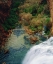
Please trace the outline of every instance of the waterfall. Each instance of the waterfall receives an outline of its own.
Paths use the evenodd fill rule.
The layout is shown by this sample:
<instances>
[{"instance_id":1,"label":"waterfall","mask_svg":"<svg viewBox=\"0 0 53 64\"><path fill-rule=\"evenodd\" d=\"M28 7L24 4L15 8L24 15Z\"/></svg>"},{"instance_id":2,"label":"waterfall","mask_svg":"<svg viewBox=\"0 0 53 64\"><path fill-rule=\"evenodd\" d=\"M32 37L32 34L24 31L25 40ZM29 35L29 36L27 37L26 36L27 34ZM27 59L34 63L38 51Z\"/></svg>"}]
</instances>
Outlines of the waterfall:
<instances>
[{"instance_id":1,"label":"waterfall","mask_svg":"<svg viewBox=\"0 0 53 64\"><path fill-rule=\"evenodd\" d=\"M48 40L43 42L38 45L33 46L27 53L25 57L22 62L22 64L53 64L53 37L50 37Z\"/></svg>"}]
</instances>

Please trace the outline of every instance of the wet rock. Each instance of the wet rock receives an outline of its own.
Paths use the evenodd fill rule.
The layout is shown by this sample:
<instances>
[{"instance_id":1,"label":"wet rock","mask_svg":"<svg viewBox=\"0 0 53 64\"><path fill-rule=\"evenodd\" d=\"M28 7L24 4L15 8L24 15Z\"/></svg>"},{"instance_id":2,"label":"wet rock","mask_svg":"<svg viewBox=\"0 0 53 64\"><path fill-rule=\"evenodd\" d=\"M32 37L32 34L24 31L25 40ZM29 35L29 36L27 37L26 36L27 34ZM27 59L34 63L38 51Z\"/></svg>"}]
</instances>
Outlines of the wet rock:
<instances>
[{"instance_id":1,"label":"wet rock","mask_svg":"<svg viewBox=\"0 0 53 64\"><path fill-rule=\"evenodd\" d=\"M30 42L29 38L30 38L29 34L28 36L24 36L25 42L25 44L29 44Z\"/></svg>"},{"instance_id":2,"label":"wet rock","mask_svg":"<svg viewBox=\"0 0 53 64\"><path fill-rule=\"evenodd\" d=\"M29 38L32 44L35 44L38 40L38 38L33 36Z\"/></svg>"},{"instance_id":3,"label":"wet rock","mask_svg":"<svg viewBox=\"0 0 53 64\"><path fill-rule=\"evenodd\" d=\"M39 37L41 41L44 41L48 39L48 36L41 35L40 37Z\"/></svg>"}]
</instances>

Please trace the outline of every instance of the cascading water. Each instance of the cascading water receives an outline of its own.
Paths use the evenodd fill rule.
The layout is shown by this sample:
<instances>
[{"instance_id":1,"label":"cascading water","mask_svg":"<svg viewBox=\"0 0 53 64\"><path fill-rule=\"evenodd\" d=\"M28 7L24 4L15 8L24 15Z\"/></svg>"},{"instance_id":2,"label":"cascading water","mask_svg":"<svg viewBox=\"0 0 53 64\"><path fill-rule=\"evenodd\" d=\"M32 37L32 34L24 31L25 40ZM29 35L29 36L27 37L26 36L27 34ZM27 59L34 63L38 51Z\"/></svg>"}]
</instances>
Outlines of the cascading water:
<instances>
[{"instance_id":1,"label":"cascading water","mask_svg":"<svg viewBox=\"0 0 53 64\"><path fill-rule=\"evenodd\" d=\"M33 46L28 52L25 57L22 63L23 64L53 64L53 37L50 37L48 40L38 45Z\"/></svg>"}]
</instances>

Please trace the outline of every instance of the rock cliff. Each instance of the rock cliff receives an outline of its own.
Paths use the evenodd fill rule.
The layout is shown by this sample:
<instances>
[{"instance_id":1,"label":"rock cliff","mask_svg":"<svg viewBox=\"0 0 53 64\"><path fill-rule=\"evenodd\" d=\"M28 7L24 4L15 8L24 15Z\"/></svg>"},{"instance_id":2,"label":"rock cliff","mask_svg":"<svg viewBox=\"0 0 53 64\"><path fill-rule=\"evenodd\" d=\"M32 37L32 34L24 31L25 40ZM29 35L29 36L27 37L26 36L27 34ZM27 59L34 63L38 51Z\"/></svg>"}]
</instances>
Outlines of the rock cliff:
<instances>
[{"instance_id":1,"label":"rock cliff","mask_svg":"<svg viewBox=\"0 0 53 64\"><path fill-rule=\"evenodd\" d=\"M7 17L9 16L9 13L11 4L11 0L2 0L4 1L0 0L0 48L3 46L5 46L5 41L6 43L7 38L9 35L9 31L5 31L3 27L2 26L2 25Z\"/></svg>"}]
</instances>

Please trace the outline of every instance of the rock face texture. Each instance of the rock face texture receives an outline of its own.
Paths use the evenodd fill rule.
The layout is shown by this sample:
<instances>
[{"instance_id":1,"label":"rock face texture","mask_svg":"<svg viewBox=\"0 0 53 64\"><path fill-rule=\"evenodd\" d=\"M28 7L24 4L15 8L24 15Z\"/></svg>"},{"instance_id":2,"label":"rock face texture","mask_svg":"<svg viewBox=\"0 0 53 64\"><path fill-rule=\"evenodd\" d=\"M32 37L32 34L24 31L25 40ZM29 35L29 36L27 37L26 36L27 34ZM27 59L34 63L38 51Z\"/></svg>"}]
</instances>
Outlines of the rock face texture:
<instances>
[{"instance_id":1,"label":"rock face texture","mask_svg":"<svg viewBox=\"0 0 53 64\"><path fill-rule=\"evenodd\" d=\"M6 18L9 14L9 13L11 2L10 0L9 0L5 2L0 1L0 23L3 23Z\"/></svg>"},{"instance_id":2,"label":"rock face texture","mask_svg":"<svg viewBox=\"0 0 53 64\"><path fill-rule=\"evenodd\" d=\"M48 6L49 4L50 9L51 21L52 25L51 30L51 36L53 36L53 0L47 0Z\"/></svg>"},{"instance_id":3,"label":"rock face texture","mask_svg":"<svg viewBox=\"0 0 53 64\"><path fill-rule=\"evenodd\" d=\"M38 38L33 36L31 37L30 38L31 44L35 44L38 40Z\"/></svg>"},{"instance_id":4,"label":"rock face texture","mask_svg":"<svg viewBox=\"0 0 53 64\"><path fill-rule=\"evenodd\" d=\"M11 0L2 0L4 1L0 0L0 48L3 46L5 46L5 42L6 42L8 35L9 37L9 32L5 31L2 26L2 25L7 17L9 16L9 13L11 4Z\"/></svg>"}]
</instances>

